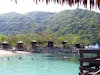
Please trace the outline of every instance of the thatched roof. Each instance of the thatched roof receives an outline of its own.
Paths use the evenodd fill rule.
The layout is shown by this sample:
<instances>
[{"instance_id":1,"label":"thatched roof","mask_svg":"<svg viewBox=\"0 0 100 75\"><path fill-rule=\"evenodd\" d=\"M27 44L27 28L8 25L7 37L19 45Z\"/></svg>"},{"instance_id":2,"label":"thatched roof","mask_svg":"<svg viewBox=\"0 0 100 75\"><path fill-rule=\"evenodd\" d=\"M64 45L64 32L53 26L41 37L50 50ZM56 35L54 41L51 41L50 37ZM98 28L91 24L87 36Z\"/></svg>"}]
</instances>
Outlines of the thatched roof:
<instances>
[{"instance_id":1,"label":"thatched roof","mask_svg":"<svg viewBox=\"0 0 100 75\"><path fill-rule=\"evenodd\" d=\"M9 44L7 43L9 42L6 41L2 42L2 44Z\"/></svg>"},{"instance_id":2,"label":"thatched roof","mask_svg":"<svg viewBox=\"0 0 100 75\"><path fill-rule=\"evenodd\" d=\"M52 2L63 5L64 4L68 4L70 6L76 5L77 4L79 8L81 5L84 5L84 7L87 7L88 4L90 7L90 9L94 7L99 8L100 10L100 0L33 0L34 3L35 1L37 5L38 2L42 2L41 1L46 3L47 4L51 2ZM16 5L17 4L17 0L15 0Z\"/></svg>"},{"instance_id":3,"label":"thatched roof","mask_svg":"<svg viewBox=\"0 0 100 75\"><path fill-rule=\"evenodd\" d=\"M16 43L23 43L23 41L19 41Z\"/></svg>"}]
</instances>

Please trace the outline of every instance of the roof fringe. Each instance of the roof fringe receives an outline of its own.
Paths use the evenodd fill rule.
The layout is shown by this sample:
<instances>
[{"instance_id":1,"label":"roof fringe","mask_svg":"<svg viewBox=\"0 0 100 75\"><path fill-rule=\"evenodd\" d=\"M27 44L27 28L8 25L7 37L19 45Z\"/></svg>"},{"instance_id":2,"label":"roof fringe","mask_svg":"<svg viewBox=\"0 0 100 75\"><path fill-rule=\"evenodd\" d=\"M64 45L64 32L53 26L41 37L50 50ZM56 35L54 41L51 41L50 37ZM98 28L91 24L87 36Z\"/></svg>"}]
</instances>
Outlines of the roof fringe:
<instances>
[{"instance_id":1,"label":"roof fringe","mask_svg":"<svg viewBox=\"0 0 100 75\"><path fill-rule=\"evenodd\" d=\"M90 9L94 7L99 8L100 10L100 0L33 0L33 2L37 2L35 3L37 4L42 1L42 2L46 2L44 3L49 4L51 2L57 3L62 5L66 3L70 6L77 4L78 4L78 7L81 6L79 4L83 4L85 8L87 8L88 2L89 1L89 3ZM17 0L15 0L16 5L17 4Z\"/></svg>"}]
</instances>

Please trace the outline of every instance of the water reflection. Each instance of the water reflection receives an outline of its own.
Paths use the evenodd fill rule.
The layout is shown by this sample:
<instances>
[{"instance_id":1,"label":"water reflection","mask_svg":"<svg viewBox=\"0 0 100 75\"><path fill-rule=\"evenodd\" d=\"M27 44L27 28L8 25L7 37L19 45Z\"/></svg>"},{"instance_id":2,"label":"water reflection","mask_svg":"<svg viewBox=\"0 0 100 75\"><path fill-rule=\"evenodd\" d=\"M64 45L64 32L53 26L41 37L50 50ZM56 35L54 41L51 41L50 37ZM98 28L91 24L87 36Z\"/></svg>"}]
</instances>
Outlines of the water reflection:
<instances>
[{"instance_id":1,"label":"water reflection","mask_svg":"<svg viewBox=\"0 0 100 75\"><path fill-rule=\"evenodd\" d=\"M43 57L47 57L48 60L59 61L66 61L71 63L75 63L78 64L79 63L78 59L79 61L79 55L78 54L66 53L67 54L62 55L64 54L58 55L60 54L49 54L41 56Z\"/></svg>"}]
</instances>

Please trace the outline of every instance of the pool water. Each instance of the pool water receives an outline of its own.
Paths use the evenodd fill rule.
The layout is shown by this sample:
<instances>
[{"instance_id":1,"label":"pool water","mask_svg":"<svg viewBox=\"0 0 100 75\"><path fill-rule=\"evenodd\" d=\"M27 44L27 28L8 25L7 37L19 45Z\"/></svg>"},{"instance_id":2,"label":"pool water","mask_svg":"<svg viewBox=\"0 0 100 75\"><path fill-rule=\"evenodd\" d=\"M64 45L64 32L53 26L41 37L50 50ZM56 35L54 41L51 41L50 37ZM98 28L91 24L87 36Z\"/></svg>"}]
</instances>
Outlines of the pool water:
<instances>
[{"instance_id":1,"label":"pool water","mask_svg":"<svg viewBox=\"0 0 100 75\"><path fill-rule=\"evenodd\" d=\"M78 75L79 71L79 65L77 61L78 61L77 57L75 55L61 56L56 56L49 54L28 54L26 55L20 55L5 57L0 57L0 75Z\"/></svg>"}]
</instances>

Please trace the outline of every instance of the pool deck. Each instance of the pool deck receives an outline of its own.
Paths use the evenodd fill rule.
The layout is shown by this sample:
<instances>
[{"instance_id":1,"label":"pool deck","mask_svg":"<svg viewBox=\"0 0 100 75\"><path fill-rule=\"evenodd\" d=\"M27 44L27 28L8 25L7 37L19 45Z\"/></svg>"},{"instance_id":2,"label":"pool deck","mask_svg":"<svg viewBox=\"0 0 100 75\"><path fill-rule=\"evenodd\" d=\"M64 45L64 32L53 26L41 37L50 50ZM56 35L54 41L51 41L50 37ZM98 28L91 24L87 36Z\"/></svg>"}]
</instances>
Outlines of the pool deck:
<instances>
[{"instance_id":1,"label":"pool deck","mask_svg":"<svg viewBox=\"0 0 100 75\"><path fill-rule=\"evenodd\" d=\"M0 56L12 56L18 54L29 54L31 52L21 51L15 51L15 52L7 50L1 49L0 50Z\"/></svg>"}]
</instances>

